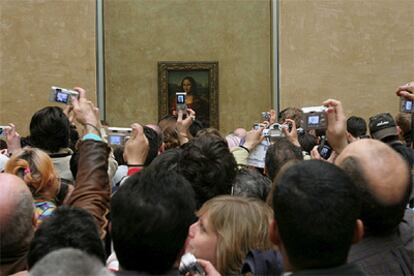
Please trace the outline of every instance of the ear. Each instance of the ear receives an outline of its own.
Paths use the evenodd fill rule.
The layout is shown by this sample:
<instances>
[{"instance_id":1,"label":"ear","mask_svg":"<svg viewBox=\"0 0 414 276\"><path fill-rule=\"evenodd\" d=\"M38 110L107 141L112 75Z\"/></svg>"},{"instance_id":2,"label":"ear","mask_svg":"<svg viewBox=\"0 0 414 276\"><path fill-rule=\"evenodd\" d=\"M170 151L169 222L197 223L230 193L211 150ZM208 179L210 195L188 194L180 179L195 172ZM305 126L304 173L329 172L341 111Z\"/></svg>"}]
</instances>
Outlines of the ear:
<instances>
[{"instance_id":1,"label":"ear","mask_svg":"<svg viewBox=\"0 0 414 276\"><path fill-rule=\"evenodd\" d=\"M270 239L272 242L274 244L278 246L282 245L281 244L281 242L278 228L277 221L274 219L271 220L269 227L269 233Z\"/></svg>"},{"instance_id":2,"label":"ear","mask_svg":"<svg viewBox=\"0 0 414 276\"><path fill-rule=\"evenodd\" d=\"M354 244L355 244L362 240L362 239L364 235L364 227L363 223L359 218L358 220L357 218L355 227L354 236L352 242Z\"/></svg>"},{"instance_id":3,"label":"ear","mask_svg":"<svg viewBox=\"0 0 414 276\"><path fill-rule=\"evenodd\" d=\"M353 142L355 139L347 130L346 135L346 136L348 143L349 143Z\"/></svg>"},{"instance_id":4,"label":"ear","mask_svg":"<svg viewBox=\"0 0 414 276\"><path fill-rule=\"evenodd\" d=\"M35 210L33 210L32 219L32 225L35 230L37 227L38 216Z\"/></svg>"},{"instance_id":5,"label":"ear","mask_svg":"<svg viewBox=\"0 0 414 276\"><path fill-rule=\"evenodd\" d=\"M402 128L401 130L400 126L395 127L397 128L397 133L399 136L402 135Z\"/></svg>"}]
</instances>

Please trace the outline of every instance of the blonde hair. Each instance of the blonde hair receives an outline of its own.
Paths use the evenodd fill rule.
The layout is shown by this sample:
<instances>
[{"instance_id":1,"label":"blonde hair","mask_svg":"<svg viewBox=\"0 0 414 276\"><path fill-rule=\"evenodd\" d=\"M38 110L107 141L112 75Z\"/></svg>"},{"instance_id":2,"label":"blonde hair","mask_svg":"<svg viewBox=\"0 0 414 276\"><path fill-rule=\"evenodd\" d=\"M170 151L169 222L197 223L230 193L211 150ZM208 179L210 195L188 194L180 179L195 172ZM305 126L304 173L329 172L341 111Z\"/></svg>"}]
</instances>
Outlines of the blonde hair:
<instances>
[{"instance_id":1,"label":"blonde hair","mask_svg":"<svg viewBox=\"0 0 414 276\"><path fill-rule=\"evenodd\" d=\"M244 259L249 250L254 249L264 250L272 248L268 233L269 224L273 216L273 210L263 202L252 198L248 198L227 196L221 196L208 200L197 213L199 217L206 214L208 222L217 235L216 256L216 267L222 275L239 274Z\"/></svg>"},{"instance_id":2,"label":"blonde hair","mask_svg":"<svg viewBox=\"0 0 414 276\"><path fill-rule=\"evenodd\" d=\"M42 198L46 200L53 200L58 192L59 186L58 178L51 159L46 153L39 149L30 147L26 147L15 153L6 164L4 172L16 175L23 179L30 189L34 198Z\"/></svg>"}]
</instances>

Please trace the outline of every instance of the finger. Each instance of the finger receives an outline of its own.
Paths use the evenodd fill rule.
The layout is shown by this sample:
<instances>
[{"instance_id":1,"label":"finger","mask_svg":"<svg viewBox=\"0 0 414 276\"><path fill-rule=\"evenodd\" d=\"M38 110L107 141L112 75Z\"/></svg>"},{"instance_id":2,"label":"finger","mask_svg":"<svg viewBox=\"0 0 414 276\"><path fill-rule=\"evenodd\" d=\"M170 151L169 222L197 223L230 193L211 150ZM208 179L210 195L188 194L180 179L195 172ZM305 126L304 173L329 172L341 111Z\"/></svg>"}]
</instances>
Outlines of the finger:
<instances>
[{"instance_id":1,"label":"finger","mask_svg":"<svg viewBox=\"0 0 414 276\"><path fill-rule=\"evenodd\" d=\"M79 92L79 99L84 98L86 98L86 90L82 89L84 88L79 87L75 87L72 89L78 92Z\"/></svg>"},{"instance_id":2,"label":"finger","mask_svg":"<svg viewBox=\"0 0 414 276\"><path fill-rule=\"evenodd\" d=\"M321 159L321 157L318 151L318 145L316 145L311 151L310 153L312 158L312 159L316 159L317 160Z\"/></svg>"},{"instance_id":3,"label":"finger","mask_svg":"<svg viewBox=\"0 0 414 276\"><path fill-rule=\"evenodd\" d=\"M292 127L292 129L291 127L292 131L296 130L296 124L294 120L290 119L286 119L285 122L290 123Z\"/></svg>"},{"instance_id":4,"label":"finger","mask_svg":"<svg viewBox=\"0 0 414 276\"><path fill-rule=\"evenodd\" d=\"M191 115L195 116L196 114L196 113L193 109L189 108L187 108L187 112Z\"/></svg>"},{"instance_id":5,"label":"finger","mask_svg":"<svg viewBox=\"0 0 414 276\"><path fill-rule=\"evenodd\" d=\"M282 128L282 131L285 136L289 136L290 135L289 130L288 128Z\"/></svg>"},{"instance_id":6,"label":"finger","mask_svg":"<svg viewBox=\"0 0 414 276\"><path fill-rule=\"evenodd\" d=\"M131 126L132 130L131 135L131 139L135 139L140 133L143 133L143 129L141 125L137 123L133 123Z\"/></svg>"},{"instance_id":7,"label":"finger","mask_svg":"<svg viewBox=\"0 0 414 276\"><path fill-rule=\"evenodd\" d=\"M180 108L180 110L178 110L178 114L177 121L182 121L183 117L183 112Z\"/></svg>"}]
</instances>

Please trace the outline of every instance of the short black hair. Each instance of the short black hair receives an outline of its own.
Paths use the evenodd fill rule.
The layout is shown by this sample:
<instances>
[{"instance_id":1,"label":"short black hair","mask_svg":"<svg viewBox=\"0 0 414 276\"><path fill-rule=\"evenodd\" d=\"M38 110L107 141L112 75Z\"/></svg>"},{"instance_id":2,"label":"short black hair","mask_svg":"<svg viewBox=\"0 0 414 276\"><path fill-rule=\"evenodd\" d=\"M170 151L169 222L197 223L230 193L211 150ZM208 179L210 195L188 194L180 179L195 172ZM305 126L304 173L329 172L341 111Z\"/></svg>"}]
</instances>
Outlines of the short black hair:
<instances>
[{"instance_id":1,"label":"short black hair","mask_svg":"<svg viewBox=\"0 0 414 276\"><path fill-rule=\"evenodd\" d=\"M323 268L338 266L346 263L347 257L355 232L356 223L360 210L360 202L357 189L347 174L335 165L320 160L311 160L297 163L286 169L280 177L273 194L273 205L274 213L281 239L285 248L291 264L298 269Z\"/></svg>"},{"instance_id":2,"label":"short black hair","mask_svg":"<svg viewBox=\"0 0 414 276\"><path fill-rule=\"evenodd\" d=\"M371 189L367 179L365 176L367 174L363 171L363 167L360 161L354 157L350 156L345 158L341 164L341 168L351 177L359 190L361 199L361 213L360 217L364 224L366 232L374 236L381 236L390 234L400 223L404 216L406 206L410 198L413 186L411 172L409 172L408 181L404 195L400 201L394 204L386 204L376 197Z\"/></svg>"},{"instance_id":3,"label":"short black hair","mask_svg":"<svg viewBox=\"0 0 414 276\"><path fill-rule=\"evenodd\" d=\"M301 149L290 142L287 138L283 137L278 137L272 145L267 149L265 159L265 165L268 176L273 181L279 171L284 164L291 160L303 160L303 155Z\"/></svg>"},{"instance_id":4,"label":"short black hair","mask_svg":"<svg viewBox=\"0 0 414 276\"><path fill-rule=\"evenodd\" d=\"M237 164L233 155L229 150L225 139L213 133L205 133L200 136L200 131L198 136L190 140L188 143L184 144L182 154L179 165L179 171L193 186L196 196L197 208L200 208L204 202L218 195L230 194L233 181L237 172Z\"/></svg>"},{"instance_id":5,"label":"short black hair","mask_svg":"<svg viewBox=\"0 0 414 276\"><path fill-rule=\"evenodd\" d=\"M123 157L124 150L124 146L122 145L111 145L111 146L113 150L114 157L118 164L118 166L123 165L127 165L127 164Z\"/></svg>"},{"instance_id":6,"label":"short black hair","mask_svg":"<svg viewBox=\"0 0 414 276\"><path fill-rule=\"evenodd\" d=\"M203 129L205 128L203 124L200 120L194 119L192 123L189 128L189 131L192 137L196 137L198 132Z\"/></svg>"},{"instance_id":7,"label":"short black hair","mask_svg":"<svg viewBox=\"0 0 414 276\"><path fill-rule=\"evenodd\" d=\"M98 258L105 265L105 252L103 244L99 236L98 229L95 220L91 214L81 208L66 206L60 206L53 212L52 216L43 221L39 228L36 230L34 238L30 246L27 258L29 268L33 267L42 257L53 251L61 248L70 247L78 249Z\"/></svg>"},{"instance_id":8,"label":"short black hair","mask_svg":"<svg viewBox=\"0 0 414 276\"><path fill-rule=\"evenodd\" d=\"M242 167L238 171L235 179L233 185L233 196L253 197L265 201L270 190L272 182L269 178L263 175L254 168Z\"/></svg>"},{"instance_id":9,"label":"short black hair","mask_svg":"<svg viewBox=\"0 0 414 276\"><path fill-rule=\"evenodd\" d=\"M347 119L347 130L352 136L356 138L366 135L367 129L367 124L365 120L362 117L352 116Z\"/></svg>"},{"instance_id":10,"label":"short black hair","mask_svg":"<svg viewBox=\"0 0 414 276\"><path fill-rule=\"evenodd\" d=\"M30 124L30 143L35 147L48 151L52 153L58 152L60 148L65 148L69 146L70 134L70 124L69 120L60 107L54 106L50 106L42 109L38 111L32 116Z\"/></svg>"},{"instance_id":11,"label":"short black hair","mask_svg":"<svg viewBox=\"0 0 414 276\"><path fill-rule=\"evenodd\" d=\"M184 246L189 227L195 220L195 209L194 192L189 182L175 171L174 167L170 166L169 162L163 162L163 158L175 158L176 151L171 156L166 152L155 159L153 163L142 171L129 177L112 198L112 229L113 245L121 267L129 271L139 271L154 274L163 274L172 268L180 252Z\"/></svg>"},{"instance_id":12,"label":"short black hair","mask_svg":"<svg viewBox=\"0 0 414 276\"><path fill-rule=\"evenodd\" d=\"M298 135L298 140L301 146L302 150L308 153L310 153L315 146L316 146L318 141L317 137L307 132L303 132L299 134Z\"/></svg>"},{"instance_id":13,"label":"short black hair","mask_svg":"<svg viewBox=\"0 0 414 276\"><path fill-rule=\"evenodd\" d=\"M159 144L159 136L156 131L149 127L145 126L143 126L144 135L145 135L148 140L149 144L149 148L147 157L144 163L144 166L147 166L157 157L159 149L158 142Z\"/></svg>"}]
</instances>

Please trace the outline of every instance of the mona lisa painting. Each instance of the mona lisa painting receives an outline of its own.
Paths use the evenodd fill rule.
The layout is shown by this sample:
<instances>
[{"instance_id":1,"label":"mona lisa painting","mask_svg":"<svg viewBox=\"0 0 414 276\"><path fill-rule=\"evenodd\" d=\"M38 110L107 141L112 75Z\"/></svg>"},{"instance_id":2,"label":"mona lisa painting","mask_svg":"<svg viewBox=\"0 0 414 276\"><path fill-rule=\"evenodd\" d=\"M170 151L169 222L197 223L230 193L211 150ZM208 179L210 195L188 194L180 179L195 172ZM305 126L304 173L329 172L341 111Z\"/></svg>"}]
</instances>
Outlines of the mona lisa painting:
<instances>
[{"instance_id":1,"label":"mona lisa painting","mask_svg":"<svg viewBox=\"0 0 414 276\"><path fill-rule=\"evenodd\" d=\"M188 108L193 109L196 113L196 119L200 121L205 127L213 127L218 128L218 62L158 62L158 78L159 100L159 119L168 114L173 114L176 109L176 103L175 98L176 92L186 92L186 97L185 102Z\"/></svg>"}]
</instances>

